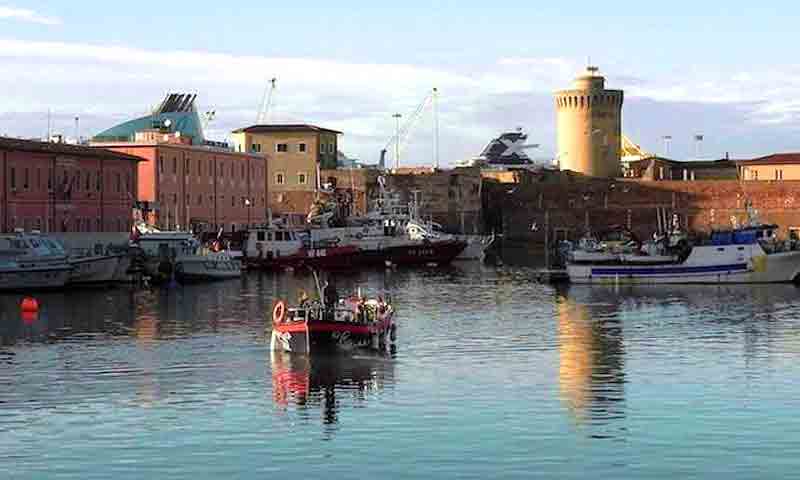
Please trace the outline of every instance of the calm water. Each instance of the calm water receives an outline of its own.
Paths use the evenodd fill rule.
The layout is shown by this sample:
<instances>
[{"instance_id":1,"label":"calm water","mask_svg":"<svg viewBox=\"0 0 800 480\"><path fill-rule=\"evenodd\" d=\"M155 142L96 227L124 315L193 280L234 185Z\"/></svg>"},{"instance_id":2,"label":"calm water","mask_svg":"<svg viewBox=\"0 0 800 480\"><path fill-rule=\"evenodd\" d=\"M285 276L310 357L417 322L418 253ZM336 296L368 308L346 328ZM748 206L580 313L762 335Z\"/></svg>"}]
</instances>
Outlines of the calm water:
<instances>
[{"instance_id":1,"label":"calm water","mask_svg":"<svg viewBox=\"0 0 800 480\"><path fill-rule=\"evenodd\" d=\"M531 271L464 264L446 269L365 273L337 280L340 292L355 284L372 293L388 291L399 309L398 349L392 357L306 358L269 354L265 317L275 296L295 298L300 288L311 289L312 277L291 275L251 275L241 281L153 291L116 290L42 295L39 319L24 321L18 311L19 296L2 297L0 308L0 478L266 478L275 473L301 478L701 478L770 478L796 475L800 468L800 290L792 286L647 288L625 289L575 287L560 290L530 282Z\"/></svg>"}]
</instances>

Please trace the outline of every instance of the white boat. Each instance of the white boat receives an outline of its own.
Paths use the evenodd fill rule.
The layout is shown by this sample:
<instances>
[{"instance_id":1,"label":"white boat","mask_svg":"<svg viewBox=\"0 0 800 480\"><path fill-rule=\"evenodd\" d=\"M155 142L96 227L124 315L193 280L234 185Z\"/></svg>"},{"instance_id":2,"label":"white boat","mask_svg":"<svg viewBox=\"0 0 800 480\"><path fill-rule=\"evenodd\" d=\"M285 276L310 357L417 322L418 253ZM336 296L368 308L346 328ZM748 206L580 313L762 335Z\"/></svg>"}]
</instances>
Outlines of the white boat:
<instances>
[{"instance_id":1,"label":"white boat","mask_svg":"<svg viewBox=\"0 0 800 480\"><path fill-rule=\"evenodd\" d=\"M198 252L188 253L180 255L175 259L175 273L177 278L182 282L192 281L221 280L240 277L242 272L241 261L226 252Z\"/></svg>"},{"instance_id":2,"label":"white boat","mask_svg":"<svg viewBox=\"0 0 800 480\"><path fill-rule=\"evenodd\" d=\"M0 290L16 290L60 288L66 285L73 267L68 262L66 253L61 245L55 240L42 236L38 232L26 233L18 231L13 234L5 235L0 235Z\"/></svg>"},{"instance_id":3,"label":"white boat","mask_svg":"<svg viewBox=\"0 0 800 480\"><path fill-rule=\"evenodd\" d=\"M598 284L655 284L724 283L778 283L795 282L800 279L800 251L775 241L776 225L753 225L721 232L714 232L709 243L695 246L684 245L682 251L666 252L654 256L640 255L620 255L615 262L605 261L601 263L567 261L567 272L571 283Z\"/></svg>"},{"instance_id":4,"label":"white boat","mask_svg":"<svg viewBox=\"0 0 800 480\"><path fill-rule=\"evenodd\" d=\"M145 257L144 268L146 274L155 277L170 277L173 272L178 280L187 281L218 280L241 277L241 261L224 251L216 252L206 247L202 247L197 239L191 232L176 231L160 231L151 227L137 227L138 230L135 241L141 249Z\"/></svg>"}]
</instances>

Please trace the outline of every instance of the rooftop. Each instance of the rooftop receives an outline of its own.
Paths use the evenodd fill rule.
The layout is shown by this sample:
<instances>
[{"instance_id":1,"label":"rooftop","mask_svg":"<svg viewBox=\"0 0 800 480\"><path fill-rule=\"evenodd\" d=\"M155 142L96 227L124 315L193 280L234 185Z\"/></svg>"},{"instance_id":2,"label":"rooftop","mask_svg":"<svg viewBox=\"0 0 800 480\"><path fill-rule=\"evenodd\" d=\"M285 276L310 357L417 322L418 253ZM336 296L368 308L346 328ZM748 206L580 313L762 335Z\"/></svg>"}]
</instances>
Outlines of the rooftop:
<instances>
[{"instance_id":1,"label":"rooftop","mask_svg":"<svg viewBox=\"0 0 800 480\"><path fill-rule=\"evenodd\" d=\"M779 153L753 159L736 161L738 164L746 166L747 165L760 165L783 164L800 164L800 153Z\"/></svg>"},{"instance_id":2,"label":"rooftop","mask_svg":"<svg viewBox=\"0 0 800 480\"><path fill-rule=\"evenodd\" d=\"M234 130L233 133L260 133L283 132L307 132L330 133L340 135L343 133L336 130L328 129L308 124L270 124L266 125L254 125L247 127Z\"/></svg>"},{"instance_id":3,"label":"rooftop","mask_svg":"<svg viewBox=\"0 0 800 480\"><path fill-rule=\"evenodd\" d=\"M8 150L42 153L83 156L86 157L141 161L142 158L135 156L94 147L61 143L46 142L5 137L0 137L0 150Z\"/></svg>"}]
</instances>

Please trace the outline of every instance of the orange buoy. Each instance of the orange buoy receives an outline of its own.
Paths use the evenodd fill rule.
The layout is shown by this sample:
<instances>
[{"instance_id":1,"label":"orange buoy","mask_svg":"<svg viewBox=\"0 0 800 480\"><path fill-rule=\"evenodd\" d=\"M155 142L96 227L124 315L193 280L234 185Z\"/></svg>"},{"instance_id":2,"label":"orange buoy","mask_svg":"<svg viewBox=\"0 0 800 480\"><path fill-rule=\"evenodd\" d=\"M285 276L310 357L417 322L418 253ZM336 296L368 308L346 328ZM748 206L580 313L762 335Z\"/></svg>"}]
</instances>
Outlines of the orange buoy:
<instances>
[{"instance_id":1,"label":"orange buoy","mask_svg":"<svg viewBox=\"0 0 800 480\"><path fill-rule=\"evenodd\" d=\"M22 312L30 312L28 313L38 312L39 308L38 302L35 298L29 297L24 297L21 303L21 308Z\"/></svg>"}]
</instances>

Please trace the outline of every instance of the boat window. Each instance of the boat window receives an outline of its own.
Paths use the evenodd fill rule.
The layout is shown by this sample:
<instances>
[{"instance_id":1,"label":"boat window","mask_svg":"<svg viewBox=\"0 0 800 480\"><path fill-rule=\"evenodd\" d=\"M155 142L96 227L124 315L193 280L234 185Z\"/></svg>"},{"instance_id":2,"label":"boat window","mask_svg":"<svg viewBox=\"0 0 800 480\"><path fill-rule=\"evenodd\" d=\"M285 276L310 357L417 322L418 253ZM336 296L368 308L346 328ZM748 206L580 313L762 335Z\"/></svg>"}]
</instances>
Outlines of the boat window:
<instances>
[{"instance_id":1,"label":"boat window","mask_svg":"<svg viewBox=\"0 0 800 480\"><path fill-rule=\"evenodd\" d=\"M723 252L726 250L723 248L717 248L717 251Z\"/></svg>"},{"instance_id":2,"label":"boat window","mask_svg":"<svg viewBox=\"0 0 800 480\"><path fill-rule=\"evenodd\" d=\"M739 252L740 251L744 251L744 247L738 247Z\"/></svg>"},{"instance_id":3,"label":"boat window","mask_svg":"<svg viewBox=\"0 0 800 480\"><path fill-rule=\"evenodd\" d=\"M35 248L39 248L40 247L40 243L36 240L35 239L31 239L30 241L31 245Z\"/></svg>"},{"instance_id":4,"label":"boat window","mask_svg":"<svg viewBox=\"0 0 800 480\"><path fill-rule=\"evenodd\" d=\"M272 232L268 232L267 235L268 241L273 241L273 234Z\"/></svg>"},{"instance_id":5,"label":"boat window","mask_svg":"<svg viewBox=\"0 0 800 480\"><path fill-rule=\"evenodd\" d=\"M258 232L257 233L257 241L264 241L265 239L265 232L261 231L260 231Z\"/></svg>"}]
</instances>

